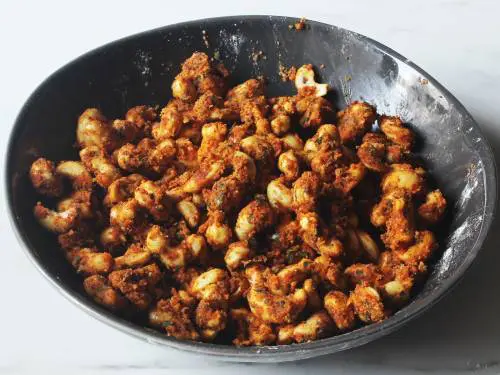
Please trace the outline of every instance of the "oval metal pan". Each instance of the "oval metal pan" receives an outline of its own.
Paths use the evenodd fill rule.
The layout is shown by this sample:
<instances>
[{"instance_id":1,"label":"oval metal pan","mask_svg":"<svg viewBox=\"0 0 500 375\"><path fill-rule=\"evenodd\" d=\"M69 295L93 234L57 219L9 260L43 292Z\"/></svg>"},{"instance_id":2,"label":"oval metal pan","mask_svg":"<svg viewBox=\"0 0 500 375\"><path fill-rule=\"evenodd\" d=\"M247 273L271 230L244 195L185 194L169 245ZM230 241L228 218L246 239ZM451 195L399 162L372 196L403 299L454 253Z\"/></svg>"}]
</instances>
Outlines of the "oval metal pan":
<instances>
[{"instance_id":1,"label":"oval metal pan","mask_svg":"<svg viewBox=\"0 0 500 375\"><path fill-rule=\"evenodd\" d=\"M382 44L350 31L322 23L308 21L306 30L299 32L288 29L295 19L275 16L236 16L201 20L163 27L119 40L87 53L57 71L38 87L21 110L11 134L6 161L6 191L13 226L27 254L41 273L67 298L92 316L124 332L152 343L231 361L271 362L295 360L327 354L361 345L392 332L436 303L465 273L481 248L494 217L496 197L496 171L491 150L472 117L458 101L434 79L410 61ZM366 100L376 105L379 113L398 114L413 127L421 140L418 152L451 203L450 216L441 228L440 253L432 267L428 280L410 304L385 321L347 333L313 342L293 345L242 348L176 340L113 315L93 302L82 290L81 279L58 253L55 238L41 229L33 218L32 207L38 198L30 185L27 174L31 162L40 155L53 159L66 159L78 157L74 148L76 118L86 107L97 106L109 117L122 116L129 107L140 104L165 104L170 96L170 85L182 61L196 51L204 51L222 60L231 71L234 84L254 76L263 75L269 80L269 95L293 93L291 84L281 82L278 73L280 67L299 66L305 63L324 64L324 69L319 69L320 79L331 84L335 91L331 99L339 109L352 100ZM264 57L254 60L253 54L260 51Z\"/></svg>"}]
</instances>

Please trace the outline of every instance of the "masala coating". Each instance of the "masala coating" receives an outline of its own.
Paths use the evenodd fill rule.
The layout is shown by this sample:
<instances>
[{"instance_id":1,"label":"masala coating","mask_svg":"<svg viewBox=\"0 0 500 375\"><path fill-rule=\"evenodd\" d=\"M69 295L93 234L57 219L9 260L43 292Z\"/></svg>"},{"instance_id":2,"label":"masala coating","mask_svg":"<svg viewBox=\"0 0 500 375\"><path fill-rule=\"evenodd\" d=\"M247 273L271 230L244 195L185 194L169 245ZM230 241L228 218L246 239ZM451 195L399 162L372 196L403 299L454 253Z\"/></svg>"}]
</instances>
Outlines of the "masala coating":
<instances>
[{"instance_id":1,"label":"masala coating","mask_svg":"<svg viewBox=\"0 0 500 375\"><path fill-rule=\"evenodd\" d=\"M412 155L415 133L396 115L378 115L374 105L356 100L338 113L325 96L330 86L316 82L313 65L300 66L295 75L296 95L267 98L264 80L253 78L229 88L228 70L202 52L196 52L183 63L172 84L172 99L161 109L142 104L129 109L122 119L109 119L97 108L86 109L77 120L76 135L80 159L54 162L42 157L34 161L28 174L39 195L51 198L34 206L34 215L42 226L56 235L62 252L83 280L84 291L97 303L119 315L149 322L150 327L178 339L231 344L240 346L302 343L338 334L384 320L410 301L414 287L424 280L430 260L438 247L435 234L431 231L446 213L446 199L440 190L428 183L425 171L415 163Z\"/></svg>"}]
</instances>

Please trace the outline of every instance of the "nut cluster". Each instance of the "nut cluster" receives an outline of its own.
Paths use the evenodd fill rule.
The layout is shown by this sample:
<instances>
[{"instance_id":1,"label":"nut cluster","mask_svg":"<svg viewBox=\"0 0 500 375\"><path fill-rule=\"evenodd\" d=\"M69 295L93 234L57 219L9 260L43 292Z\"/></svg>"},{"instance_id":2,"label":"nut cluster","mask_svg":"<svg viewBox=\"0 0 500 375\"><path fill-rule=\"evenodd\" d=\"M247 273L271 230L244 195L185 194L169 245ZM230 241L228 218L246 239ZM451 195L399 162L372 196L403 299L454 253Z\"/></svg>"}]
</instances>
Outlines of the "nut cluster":
<instances>
[{"instance_id":1,"label":"nut cluster","mask_svg":"<svg viewBox=\"0 0 500 375\"><path fill-rule=\"evenodd\" d=\"M240 345L264 345L297 343L324 338L385 319L408 302L415 285L425 277L428 261L437 246L431 227L441 220L447 204L440 191L429 189L424 171L412 159L413 132L398 117L378 115L373 105L355 101L337 114L326 97L329 85L316 83L311 64L300 67L295 76L296 96L266 98L262 80L251 79L228 90L228 70L215 64L204 53L194 53L183 65L172 85L173 98L160 112L148 106L131 107L123 119L109 120L96 108L86 109L78 120L76 134L81 160L53 162L41 157L32 163L30 178L38 193L59 200L54 208L37 202L33 213L43 227L56 234L63 253L83 279L84 290L99 304L128 318L147 316L151 326L177 338Z\"/></svg>"}]
</instances>

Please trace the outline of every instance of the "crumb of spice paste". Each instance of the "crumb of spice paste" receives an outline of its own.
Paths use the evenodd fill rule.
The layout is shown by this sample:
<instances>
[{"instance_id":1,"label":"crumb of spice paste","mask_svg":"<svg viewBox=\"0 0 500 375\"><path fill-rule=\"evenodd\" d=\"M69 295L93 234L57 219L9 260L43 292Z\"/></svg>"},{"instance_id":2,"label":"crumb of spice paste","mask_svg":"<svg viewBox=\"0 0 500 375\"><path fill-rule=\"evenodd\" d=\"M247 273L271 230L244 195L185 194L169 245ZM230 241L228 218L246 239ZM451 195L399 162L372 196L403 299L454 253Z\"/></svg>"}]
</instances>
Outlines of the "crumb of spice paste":
<instances>
[{"instance_id":1,"label":"crumb of spice paste","mask_svg":"<svg viewBox=\"0 0 500 375\"><path fill-rule=\"evenodd\" d=\"M306 21L306 20L303 16L302 18L293 24L289 25L289 28L290 30L301 31L305 30L307 26Z\"/></svg>"},{"instance_id":2,"label":"crumb of spice paste","mask_svg":"<svg viewBox=\"0 0 500 375\"><path fill-rule=\"evenodd\" d=\"M296 71L297 73L297 68L293 66L289 68L287 68L281 64L279 66L279 70L278 75L279 73L280 78L283 82L290 81L295 81Z\"/></svg>"},{"instance_id":3,"label":"crumb of spice paste","mask_svg":"<svg viewBox=\"0 0 500 375\"><path fill-rule=\"evenodd\" d=\"M266 57L263 52L264 51L260 50L258 51L253 51L251 55L251 58L254 63L255 63L262 59L266 60Z\"/></svg>"}]
</instances>

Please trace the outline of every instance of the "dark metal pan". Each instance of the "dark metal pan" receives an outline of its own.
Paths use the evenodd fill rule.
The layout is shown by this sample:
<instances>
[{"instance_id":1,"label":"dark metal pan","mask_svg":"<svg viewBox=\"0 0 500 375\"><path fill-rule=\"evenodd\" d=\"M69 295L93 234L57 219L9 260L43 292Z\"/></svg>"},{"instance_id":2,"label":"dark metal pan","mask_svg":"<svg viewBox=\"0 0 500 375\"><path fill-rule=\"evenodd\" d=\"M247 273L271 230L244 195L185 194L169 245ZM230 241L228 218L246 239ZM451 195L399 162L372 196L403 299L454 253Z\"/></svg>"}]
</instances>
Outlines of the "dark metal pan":
<instances>
[{"instance_id":1,"label":"dark metal pan","mask_svg":"<svg viewBox=\"0 0 500 375\"><path fill-rule=\"evenodd\" d=\"M443 87L415 64L379 43L358 34L326 24L309 21L304 32L291 31L288 26L296 20L286 17L264 16L238 16L203 20L173 25L132 36L109 44L86 54L60 69L41 84L25 104L15 123L11 136L6 161L6 185L9 208L13 225L28 256L47 279L66 297L92 316L129 334L160 345L234 361L274 362L300 359L327 354L361 345L392 332L436 303L464 274L480 250L494 217L496 197L496 171L491 151L477 125L463 106ZM170 97L170 85L182 62L196 50L206 51L222 60L231 71L234 84L253 76L264 75L269 79L269 95L292 92L291 84L281 82L278 76L279 66L299 66L305 63L324 64L324 68L319 70L321 81L330 83L335 89L333 100L337 108L342 108L351 100L365 100L376 105L379 113L398 114L415 129L421 141L418 153L451 203L449 219L443 228L440 255L433 265L428 279L411 303L386 320L351 332L313 342L293 345L243 348L177 340L117 317L96 304L82 292L81 279L58 251L55 239L38 225L32 214L33 205L39 198L30 186L27 172L32 161L41 155L54 160L77 158L74 141L77 116L87 107L100 107L110 118L122 116L129 107L145 103L165 104ZM251 56L261 50L266 58L255 59Z\"/></svg>"}]
</instances>

